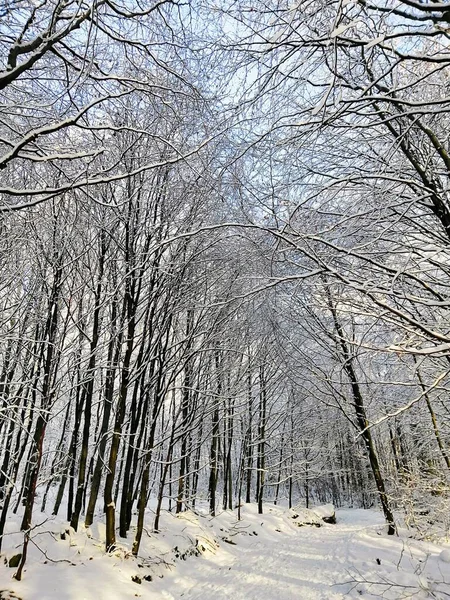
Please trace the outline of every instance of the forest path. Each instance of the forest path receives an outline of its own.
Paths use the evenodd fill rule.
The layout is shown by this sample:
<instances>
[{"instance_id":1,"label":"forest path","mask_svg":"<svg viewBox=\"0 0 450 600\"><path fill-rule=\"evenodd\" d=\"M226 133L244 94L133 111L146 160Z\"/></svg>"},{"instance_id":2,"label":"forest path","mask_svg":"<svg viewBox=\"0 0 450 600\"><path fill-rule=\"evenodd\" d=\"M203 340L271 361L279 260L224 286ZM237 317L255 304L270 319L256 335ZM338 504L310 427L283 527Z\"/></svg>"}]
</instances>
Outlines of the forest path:
<instances>
[{"instance_id":1,"label":"forest path","mask_svg":"<svg viewBox=\"0 0 450 600\"><path fill-rule=\"evenodd\" d=\"M266 503L263 515L258 515L256 505L244 505L240 521L235 511L225 511L213 518L207 514L199 515L188 511L178 514L163 512L160 533L147 532L144 541L143 558L136 561L129 556L129 548L132 538L125 540L116 553L104 554L104 525L100 522L91 528L89 536L82 530L60 539L61 521L46 519L34 534L35 543L30 548L24 579L19 583L12 579L13 570L0 561L0 590L10 590L23 600L184 600L340 600L346 598L373 600L427 599L446 600L450 597L450 545L445 548L407 538L410 533L403 531L399 537L386 535L380 511L351 509L337 511L337 525L298 526L292 512ZM18 520L9 524L7 557L12 556L20 546L22 537ZM199 546L206 550L199 556L193 556Z\"/></svg>"},{"instance_id":2,"label":"forest path","mask_svg":"<svg viewBox=\"0 0 450 600\"><path fill-rule=\"evenodd\" d=\"M189 561L174 573L173 577L165 578L160 590L161 598L191 600L334 600L350 597L372 598L370 591L383 592L385 598L401 598L404 590L396 587L400 573L400 584L405 584L403 565L397 566L399 562L407 562L407 570L411 571L412 566L409 551L404 549L404 541L387 537L382 532L383 519L380 513L370 510L342 510L337 512L337 524L318 528L305 526L294 530L286 528L276 515L266 515L258 520L255 514L251 528L255 532L246 531L247 535L237 535L231 539L236 540L236 545L222 543L216 555L206 555L195 561ZM389 581L395 584L379 588L358 583L354 580ZM422 598L421 592L419 588L410 598Z\"/></svg>"},{"instance_id":3,"label":"forest path","mask_svg":"<svg viewBox=\"0 0 450 600\"><path fill-rule=\"evenodd\" d=\"M164 580L155 599L179 600L340 600L346 598L397 600L408 598L416 600L428 598L444 599L450 596L450 565L439 561L439 548L429 543L385 535L381 513L371 510L348 509L337 511L337 524L320 527L289 528L275 511L260 518L255 514L245 535L237 534L232 538L237 545L222 543L216 555L205 555L198 560L188 561Z\"/></svg>"}]
</instances>

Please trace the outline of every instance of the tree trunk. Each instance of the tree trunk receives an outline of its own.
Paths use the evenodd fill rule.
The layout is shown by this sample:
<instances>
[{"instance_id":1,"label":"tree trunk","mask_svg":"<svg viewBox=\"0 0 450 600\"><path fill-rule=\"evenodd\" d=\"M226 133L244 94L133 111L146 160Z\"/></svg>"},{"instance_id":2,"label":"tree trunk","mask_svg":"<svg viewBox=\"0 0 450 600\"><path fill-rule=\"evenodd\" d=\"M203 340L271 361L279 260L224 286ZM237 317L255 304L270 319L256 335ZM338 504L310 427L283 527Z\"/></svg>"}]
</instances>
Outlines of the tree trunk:
<instances>
[{"instance_id":1,"label":"tree trunk","mask_svg":"<svg viewBox=\"0 0 450 600\"><path fill-rule=\"evenodd\" d=\"M350 384L355 411L357 423L368 454L371 470L375 481L383 511L388 527L388 535L396 535L396 529L395 521L389 504L376 450L369 426L363 398L354 367L354 361L346 341L343 329L339 320L329 289L327 288L328 303L329 309L332 315L343 359L343 368L348 378Z\"/></svg>"}]
</instances>

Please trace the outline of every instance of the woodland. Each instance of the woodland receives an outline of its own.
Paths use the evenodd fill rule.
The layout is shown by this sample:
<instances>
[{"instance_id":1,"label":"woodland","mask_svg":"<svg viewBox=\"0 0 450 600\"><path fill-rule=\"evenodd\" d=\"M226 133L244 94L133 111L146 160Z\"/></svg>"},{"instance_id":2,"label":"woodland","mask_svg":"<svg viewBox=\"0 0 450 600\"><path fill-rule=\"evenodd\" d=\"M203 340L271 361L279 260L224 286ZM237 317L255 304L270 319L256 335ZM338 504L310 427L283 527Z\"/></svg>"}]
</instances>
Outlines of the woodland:
<instances>
[{"instance_id":1,"label":"woodland","mask_svg":"<svg viewBox=\"0 0 450 600\"><path fill-rule=\"evenodd\" d=\"M0 17L0 549L8 521L18 514L24 539L15 578L21 580L38 511L66 519L75 532L100 520L106 524L104 553L113 552L122 538L131 540L133 555L138 556L144 529L159 530L162 509L178 514L204 507L212 515L253 502L262 514L265 502L284 506L326 504L358 508L381 507L389 535L395 535L400 521L419 539L447 536L450 525L450 161L450 2L446 0L155 0L1 0ZM149 523L148 503L155 507Z\"/></svg>"}]
</instances>

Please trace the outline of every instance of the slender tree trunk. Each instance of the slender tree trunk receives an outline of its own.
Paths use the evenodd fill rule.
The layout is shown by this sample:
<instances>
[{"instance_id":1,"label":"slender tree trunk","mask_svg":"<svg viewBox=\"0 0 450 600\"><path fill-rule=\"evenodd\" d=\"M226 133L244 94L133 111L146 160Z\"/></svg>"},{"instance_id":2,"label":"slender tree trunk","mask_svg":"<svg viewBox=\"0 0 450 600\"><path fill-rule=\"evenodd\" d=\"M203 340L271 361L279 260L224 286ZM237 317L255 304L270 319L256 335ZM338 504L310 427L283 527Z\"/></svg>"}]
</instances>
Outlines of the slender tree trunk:
<instances>
[{"instance_id":1,"label":"slender tree trunk","mask_svg":"<svg viewBox=\"0 0 450 600\"><path fill-rule=\"evenodd\" d=\"M97 347L100 336L100 316L103 278L104 274L104 265L106 250L105 232L103 230L101 236L98 278L95 293L93 320L91 339L89 359L86 376L82 389L82 398L81 405L84 406L84 422L82 438L82 444L79 463L77 489L73 513L71 517L71 525L76 532L78 528L79 519L82 508L86 482L86 472L90 437L92 405L94 390L94 384L96 369L96 357Z\"/></svg>"},{"instance_id":2,"label":"slender tree trunk","mask_svg":"<svg viewBox=\"0 0 450 600\"><path fill-rule=\"evenodd\" d=\"M41 410L38 416L32 442L33 452L30 465L30 481L25 500L25 508L20 530L24 531L24 540L21 560L14 576L20 582L26 560L32 522L33 509L35 500L37 483L43 454L43 446L48 418L48 413L52 400L52 385L55 365L53 364L58 320L58 304L62 274L62 269L58 265L55 270L52 292L50 297L46 327L47 335L47 340L43 370Z\"/></svg>"},{"instance_id":3,"label":"slender tree trunk","mask_svg":"<svg viewBox=\"0 0 450 600\"><path fill-rule=\"evenodd\" d=\"M123 323L125 315L125 303L119 327L119 333L117 336L114 330L116 325L117 317L117 302L114 298L112 306L112 315L111 320L112 328L111 335L108 346L108 353L107 362L108 366L105 379L105 384L102 421L99 434L99 440L98 454L92 477L90 493L85 519L85 527L89 527L93 522L95 508L100 488L102 474L105 464L106 447L108 439L108 430L113 401L115 377L119 363L122 340Z\"/></svg>"},{"instance_id":4,"label":"slender tree trunk","mask_svg":"<svg viewBox=\"0 0 450 600\"><path fill-rule=\"evenodd\" d=\"M371 470L378 490L379 498L388 527L388 535L396 535L396 526L392 511L390 507L379 463L378 457L366 414L364 402L354 367L354 362L345 338L343 329L339 320L336 309L332 300L330 291L327 288L328 302L329 309L332 315L343 359L343 367L350 384L356 416L357 423L368 454Z\"/></svg>"},{"instance_id":5,"label":"slender tree trunk","mask_svg":"<svg viewBox=\"0 0 450 600\"><path fill-rule=\"evenodd\" d=\"M113 498L113 490L122 431L126 408L126 402L129 384L131 357L133 351L135 328L135 306L129 289L126 294L128 307L127 313L128 317L127 338L127 342L122 369L122 375L117 404L115 422L108 463L108 471L105 484L104 494L104 498L106 517L106 549L108 552L114 550L116 541L115 524L115 504Z\"/></svg>"},{"instance_id":6,"label":"slender tree trunk","mask_svg":"<svg viewBox=\"0 0 450 600\"><path fill-rule=\"evenodd\" d=\"M184 371L184 380L182 406L182 421L181 456L178 483L178 490L176 508L176 513L181 512L185 497L186 481L188 471L189 455L188 457L189 437L188 426L190 419L190 410L191 392L193 380L192 375L192 359L190 356L192 345L192 332L194 321L194 314L192 309L188 309L186 319L186 361Z\"/></svg>"},{"instance_id":7,"label":"slender tree trunk","mask_svg":"<svg viewBox=\"0 0 450 600\"><path fill-rule=\"evenodd\" d=\"M64 441L67 435L67 431L68 425L70 418L71 398L69 396L69 400L66 411L60 438L56 447L54 459L52 464L50 476L43 498L41 508L41 512L45 512L48 494L51 486L54 481L55 474L58 470L58 464L62 462Z\"/></svg>"},{"instance_id":8,"label":"slender tree trunk","mask_svg":"<svg viewBox=\"0 0 450 600\"><path fill-rule=\"evenodd\" d=\"M259 415L258 438L258 466L259 478L258 495L257 499L258 503L258 513L263 515L263 499L265 479L265 446L266 424L267 398L267 394L265 376L264 365L260 365L260 408Z\"/></svg>"},{"instance_id":9,"label":"slender tree trunk","mask_svg":"<svg viewBox=\"0 0 450 600\"><path fill-rule=\"evenodd\" d=\"M247 382L248 390L248 436L247 445L246 468L246 503L251 503L251 493L253 469L253 443L252 430L253 406L252 383L252 373L249 365L248 370L248 378Z\"/></svg>"},{"instance_id":10,"label":"slender tree trunk","mask_svg":"<svg viewBox=\"0 0 450 600\"><path fill-rule=\"evenodd\" d=\"M163 499L164 497L164 489L166 484L168 473L169 475L169 513L171 510L171 502L172 492L171 488L172 466L172 462L175 439L176 425L176 409L175 411L176 403L175 401L176 397L175 390L173 390L171 403L172 405L172 424L166 459L164 466L162 469L158 495L157 505L155 513L154 530L158 532Z\"/></svg>"},{"instance_id":11,"label":"slender tree trunk","mask_svg":"<svg viewBox=\"0 0 450 600\"><path fill-rule=\"evenodd\" d=\"M218 473L218 448L220 432L219 419L219 404L222 393L222 378L220 368L220 355L218 351L215 354L216 389L216 395L212 417L212 434L210 452L210 467L208 491L209 505L209 511L212 516L215 516L216 512L216 496Z\"/></svg>"},{"instance_id":12,"label":"slender tree trunk","mask_svg":"<svg viewBox=\"0 0 450 600\"><path fill-rule=\"evenodd\" d=\"M228 438L227 449L226 466L227 472L228 494L228 509L231 510L233 509L233 489L232 466L232 452L233 436L234 426L233 422L234 416L234 407L231 398L229 402L230 404L228 410Z\"/></svg>"},{"instance_id":13,"label":"slender tree trunk","mask_svg":"<svg viewBox=\"0 0 450 600\"><path fill-rule=\"evenodd\" d=\"M443 442L439 429L435 412L434 412L428 392L423 380L419 369L416 365L416 371L419 382L426 402L427 408L430 414L434 435L442 457L448 469L450 470L450 457L448 452ZM413 357L416 364L417 366L417 361L415 357Z\"/></svg>"}]
</instances>

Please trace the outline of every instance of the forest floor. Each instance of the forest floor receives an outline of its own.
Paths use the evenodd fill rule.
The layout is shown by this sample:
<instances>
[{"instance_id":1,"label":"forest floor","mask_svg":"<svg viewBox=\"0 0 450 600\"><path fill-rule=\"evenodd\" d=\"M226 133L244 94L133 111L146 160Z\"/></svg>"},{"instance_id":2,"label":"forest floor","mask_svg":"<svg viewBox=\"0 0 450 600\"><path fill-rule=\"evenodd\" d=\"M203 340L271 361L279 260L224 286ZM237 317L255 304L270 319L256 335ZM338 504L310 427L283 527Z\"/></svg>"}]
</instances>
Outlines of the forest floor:
<instances>
[{"instance_id":1,"label":"forest floor","mask_svg":"<svg viewBox=\"0 0 450 600\"><path fill-rule=\"evenodd\" d=\"M178 516L164 512L159 533L145 532L141 548L142 558L135 559L130 554L132 539L122 540L117 551L109 556L104 553L104 526L100 524L86 531L82 526L78 533L66 529L66 524L41 514L35 518L42 523L35 529L22 582L17 582L12 577L15 570L5 564L0 567L0 598L28 600L123 600L136 597L151 600L335 600L345 598L374 599L435 598L444 600L450 598L450 544L438 545L408 538L406 531L395 537L386 535L381 514L374 510L347 509L337 511L337 524L298 527L299 520L292 519L292 511L266 504L264 516L258 515L254 506L245 505L242 509L242 520L238 522L236 512L226 511L214 518L186 512ZM20 550L20 536L16 521L8 523L9 535L5 536L2 563Z\"/></svg>"}]
</instances>

